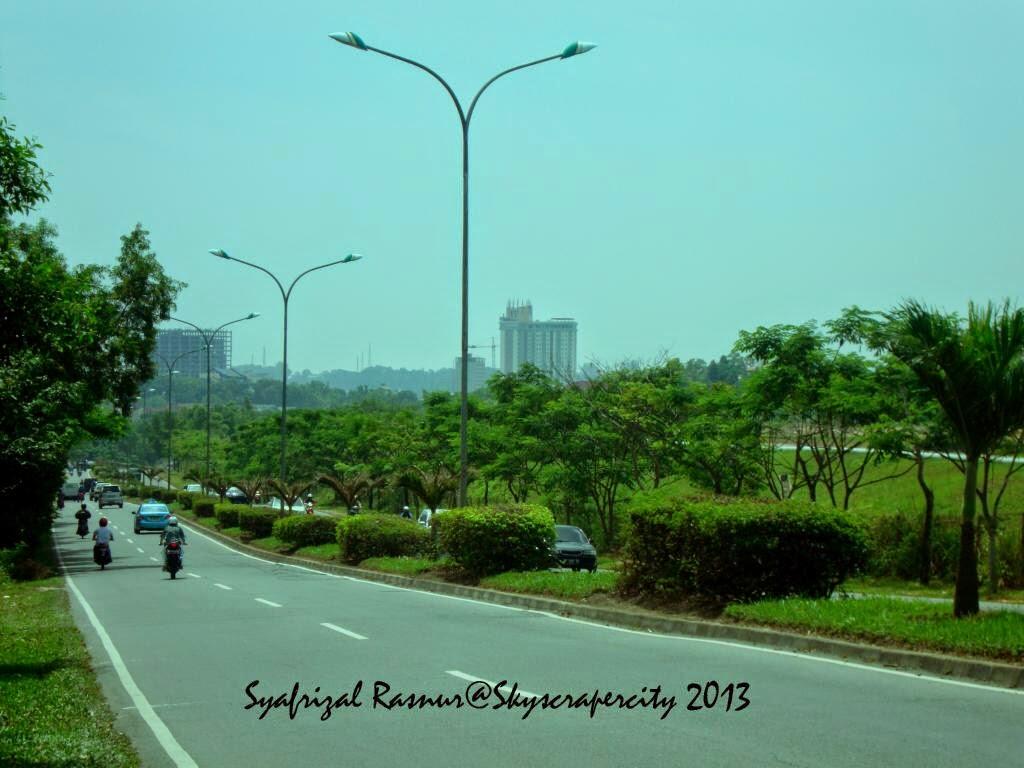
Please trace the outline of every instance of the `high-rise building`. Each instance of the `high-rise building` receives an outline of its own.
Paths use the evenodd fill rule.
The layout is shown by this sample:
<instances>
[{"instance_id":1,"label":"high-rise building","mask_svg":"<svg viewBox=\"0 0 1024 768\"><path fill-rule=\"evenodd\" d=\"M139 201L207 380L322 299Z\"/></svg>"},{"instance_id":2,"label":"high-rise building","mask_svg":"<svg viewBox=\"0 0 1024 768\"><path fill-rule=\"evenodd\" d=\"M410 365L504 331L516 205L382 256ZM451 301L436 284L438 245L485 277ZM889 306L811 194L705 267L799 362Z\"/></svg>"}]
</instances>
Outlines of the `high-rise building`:
<instances>
[{"instance_id":1,"label":"high-rise building","mask_svg":"<svg viewBox=\"0 0 1024 768\"><path fill-rule=\"evenodd\" d=\"M205 377L206 373L207 356L204 337L195 329L158 329L154 357L159 373L166 373L166 365L182 355L175 365L175 370L184 376ZM227 371L231 365L231 331L221 330L212 339L212 348L210 354L210 364L213 371ZM192 354L183 354L193 350L200 350ZM210 334L213 329L209 329L204 332Z\"/></svg>"},{"instance_id":2,"label":"high-rise building","mask_svg":"<svg viewBox=\"0 0 1024 768\"><path fill-rule=\"evenodd\" d=\"M467 392L473 392L484 388L492 372L486 366L484 358L470 355L468 359L467 378ZM453 367L453 380L451 390L452 394L461 392L461 377L462 361L460 356L455 359Z\"/></svg>"},{"instance_id":3,"label":"high-rise building","mask_svg":"<svg viewBox=\"0 0 1024 768\"><path fill-rule=\"evenodd\" d=\"M555 318L545 321L534 321L531 302L515 303L510 301L507 305L505 314L499 321L501 340L501 369L503 373L514 373L525 363L530 363L558 381L573 381L576 374L577 324L573 318Z\"/></svg>"}]
</instances>

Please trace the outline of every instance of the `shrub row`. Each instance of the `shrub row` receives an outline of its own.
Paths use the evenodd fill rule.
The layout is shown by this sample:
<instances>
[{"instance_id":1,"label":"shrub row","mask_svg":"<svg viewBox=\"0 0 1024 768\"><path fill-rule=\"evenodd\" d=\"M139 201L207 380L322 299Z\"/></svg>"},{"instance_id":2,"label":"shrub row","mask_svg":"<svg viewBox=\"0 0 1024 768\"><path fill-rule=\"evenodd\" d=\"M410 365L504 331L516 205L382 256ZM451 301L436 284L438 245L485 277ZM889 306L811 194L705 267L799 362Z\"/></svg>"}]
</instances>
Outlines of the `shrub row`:
<instances>
[{"instance_id":1,"label":"shrub row","mask_svg":"<svg viewBox=\"0 0 1024 768\"><path fill-rule=\"evenodd\" d=\"M864 567L867 557L867 538L863 529L851 516L830 507L792 500L781 502L745 499L669 498L639 495L632 502L625 545L621 587L625 593L673 598L690 597L716 602L751 601L796 595L817 598L829 596L838 584Z\"/></svg>"},{"instance_id":2,"label":"shrub row","mask_svg":"<svg viewBox=\"0 0 1024 768\"><path fill-rule=\"evenodd\" d=\"M337 536L337 523L333 518L317 515L293 514L276 520L273 524L273 536L296 547L312 546L334 542Z\"/></svg>"},{"instance_id":3,"label":"shrub row","mask_svg":"<svg viewBox=\"0 0 1024 768\"><path fill-rule=\"evenodd\" d=\"M482 507L465 507L448 511L432 518L432 526L436 526L440 548L471 574L481 576L511 571L525 571L547 568L551 562L551 551L554 541L554 521L550 510L542 506L530 504L511 504Z\"/></svg>"},{"instance_id":4,"label":"shrub row","mask_svg":"<svg viewBox=\"0 0 1024 768\"><path fill-rule=\"evenodd\" d=\"M428 531L414 522L395 515L368 513L342 518L337 524L336 533L341 552L342 559L350 563L356 564L369 557L410 556L418 555L430 547L430 535Z\"/></svg>"},{"instance_id":5,"label":"shrub row","mask_svg":"<svg viewBox=\"0 0 1024 768\"><path fill-rule=\"evenodd\" d=\"M272 535L274 523L278 520L278 513L272 510L262 509L254 509L244 505L233 505L229 503L223 506L233 506L238 512L238 524L242 531L251 535L255 538L264 538Z\"/></svg>"},{"instance_id":6,"label":"shrub row","mask_svg":"<svg viewBox=\"0 0 1024 768\"><path fill-rule=\"evenodd\" d=\"M225 528L232 527L240 527L240 511L245 508L241 505L235 505L231 503L214 503L213 508L215 517L220 526Z\"/></svg>"},{"instance_id":7,"label":"shrub row","mask_svg":"<svg viewBox=\"0 0 1024 768\"><path fill-rule=\"evenodd\" d=\"M193 501L192 511L197 517L208 518L213 517L215 512L215 501L211 498L204 498L200 497Z\"/></svg>"}]
</instances>

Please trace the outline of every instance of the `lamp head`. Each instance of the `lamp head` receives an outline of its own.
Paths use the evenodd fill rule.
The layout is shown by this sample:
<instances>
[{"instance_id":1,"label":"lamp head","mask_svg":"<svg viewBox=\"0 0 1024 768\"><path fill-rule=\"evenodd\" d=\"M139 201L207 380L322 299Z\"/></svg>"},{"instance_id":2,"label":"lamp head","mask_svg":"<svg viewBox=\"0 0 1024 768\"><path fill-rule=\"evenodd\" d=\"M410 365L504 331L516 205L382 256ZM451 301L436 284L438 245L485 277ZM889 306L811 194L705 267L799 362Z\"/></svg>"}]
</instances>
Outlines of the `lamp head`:
<instances>
[{"instance_id":1,"label":"lamp head","mask_svg":"<svg viewBox=\"0 0 1024 768\"><path fill-rule=\"evenodd\" d=\"M584 53L591 50L596 47L596 44L579 41L577 41L567 46L563 51L560 58L564 59Z\"/></svg>"},{"instance_id":2,"label":"lamp head","mask_svg":"<svg viewBox=\"0 0 1024 768\"><path fill-rule=\"evenodd\" d=\"M232 258L227 254L227 252L222 249L212 249L208 252L215 256L226 259Z\"/></svg>"},{"instance_id":3,"label":"lamp head","mask_svg":"<svg viewBox=\"0 0 1024 768\"><path fill-rule=\"evenodd\" d=\"M256 318L260 316L260 313L251 313L244 319L249 320Z\"/></svg>"},{"instance_id":4,"label":"lamp head","mask_svg":"<svg viewBox=\"0 0 1024 768\"><path fill-rule=\"evenodd\" d=\"M362 256L358 254L348 254L342 261L342 263L348 263L360 260Z\"/></svg>"},{"instance_id":5,"label":"lamp head","mask_svg":"<svg viewBox=\"0 0 1024 768\"><path fill-rule=\"evenodd\" d=\"M342 33L330 34L329 37L337 42L362 50L367 50L367 47L363 40L354 32L344 32Z\"/></svg>"}]
</instances>

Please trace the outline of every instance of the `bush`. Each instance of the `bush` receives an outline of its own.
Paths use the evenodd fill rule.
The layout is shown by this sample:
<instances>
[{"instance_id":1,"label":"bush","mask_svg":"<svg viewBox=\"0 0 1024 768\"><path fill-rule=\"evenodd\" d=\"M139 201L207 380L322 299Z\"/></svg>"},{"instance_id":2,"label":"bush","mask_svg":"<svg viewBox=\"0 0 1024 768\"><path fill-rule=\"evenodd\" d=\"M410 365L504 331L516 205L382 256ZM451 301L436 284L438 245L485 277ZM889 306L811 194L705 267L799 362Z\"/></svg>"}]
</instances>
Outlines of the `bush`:
<instances>
[{"instance_id":1,"label":"bush","mask_svg":"<svg viewBox=\"0 0 1024 768\"><path fill-rule=\"evenodd\" d=\"M554 522L551 512L546 507L530 504L510 504L482 507L464 507L446 512L432 521L438 531L439 547L456 562L473 575L482 576L511 571L525 571L546 568L551 564L551 551L554 541Z\"/></svg>"},{"instance_id":2,"label":"bush","mask_svg":"<svg viewBox=\"0 0 1024 768\"><path fill-rule=\"evenodd\" d=\"M212 499L199 497L193 500L192 512L198 517L207 518L214 517L215 511L215 503Z\"/></svg>"},{"instance_id":3,"label":"bush","mask_svg":"<svg viewBox=\"0 0 1024 768\"><path fill-rule=\"evenodd\" d=\"M186 510L191 510L198 495L193 493L182 491L177 491L176 498L181 507Z\"/></svg>"},{"instance_id":4,"label":"bush","mask_svg":"<svg viewBox=\"0 0 1024 768\"><path fill-rule=\"evenodd\" d=\"M165 489L150 487L144 488L144 498L150 498L158 502L163 502L167 501L166 496ZM168 501L173 501L173 496L172 498Z\"/></svg>"},{"instance_id":5,"label":"bush","mask_svg":"<svg viewBox=\"0 0 1024 768\"><path fill-rule=\"evenodd\" d=\"M312 546L334 542L337 536L336 521L332 518L317 515L293 514L276 520L273 524L273 535L280 540L296 547Z\"/></svg>"},{"instance_id":6,"label":"bush","mask_svg":"<svg viewBox=\"0 0 1024 768\"><path fill-rule=\"evenodd\" d=\"M140 498L140 491L138 486L131 485L123 488L123 496L130 498Z\"/></svg>"},{"instance_id":7,"label":"bush","mask_svg":"<svg viewBox=\"0 0 1024 768\"><path fill-rule=\"evenodd\" d=\"M839 584L864 567L867 556L867 539L860 525L846 513L810 502L714 498L654 498L641 494L633 498L624 548L622 590L628 594L677 598L687 596L718 603L751 601L792 596L827 598Z\"/></svg>"},{"instance_id":8,"label":"bush","mask_svg":"<svg viewBox=\"0 0 1024 768\"><path fill-rule=\"evenodd\" d=\"M337 523L336 532L342 558L347 562L356 564L371 557L383 557L416 556L429 547L430 535L428 531L414 522L395 515L368 513L343 518Z\"/></svg>"},{"instance_id":9,"label":"bush","mask_svg":"<svg viewBox=\"0 0 1024 768\"><path fill-rule=\"evenodd\" d=\"M220 526L225 528L230 527L240 527L240 519L239 514L242 507L229 502L223 503L215 503L213 506L214 514Z\"/></svg>"},{"instance_id":10,"label":"bush","mask_svg":"<svg viewBox=\"0 0 1024 768\"><path fill-rule=\"evenodd\" d=\"M915 580L919 578L920 539L923 522L920 516L912 517L903 513L873 517L868 526L869 550L867 573L873 576ZM934 517L931 538L931 576L944 581L954 580L957 568L959 552L959 521L953 517ZM979 561L979 571L983 567Z\"/></svg>"},{"instance_id":11,"label":"bush","mask_svg":"<svg viewBox=\"0 0 1024 768\"><path fill-rule=\"evenodd\" d=\"M217 506L233 507L237 514L238 524L243 533L247 533L256 538L264 538L272 535L275 522L279 519L277 511L262 509L254 509L244 505L227 504Z\"/></svg>"}]
</instances>

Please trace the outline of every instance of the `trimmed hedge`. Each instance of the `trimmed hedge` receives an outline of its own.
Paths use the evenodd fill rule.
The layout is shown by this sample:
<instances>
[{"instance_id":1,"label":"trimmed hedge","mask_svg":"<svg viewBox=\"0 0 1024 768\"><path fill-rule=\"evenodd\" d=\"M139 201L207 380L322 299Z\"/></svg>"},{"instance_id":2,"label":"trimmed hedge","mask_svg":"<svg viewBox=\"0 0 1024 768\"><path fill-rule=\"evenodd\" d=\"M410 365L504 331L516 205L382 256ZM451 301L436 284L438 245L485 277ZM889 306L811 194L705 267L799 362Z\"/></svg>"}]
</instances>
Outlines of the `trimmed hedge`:
<instances>
[{"instance_id":1,"label":"trimmed hedge","mask_svg":"<svg viewBox=\"0 0 1024 768\"><path fill-rule=\"evenodd\" d=\"M555 540L554 521L550 510L543 506L530 504L511 504L482 507L465 507L448 511L432 518L432 526L436 526L441 550L473 575L482 576L511 571L540 570L551 566L551 551Z\"/></svg>"},{"instance_id":2,"label":"trimmed hedge","mask_svg":"<svg viewBox=\"0 0 1024 768\"><path fill-rule=\"evenodd\" d=\"M430 546L430 533L423 527L410 520L404 519L395 515L368 513L346 517L337 522L336 533L343 561L356 564L371 557L393 557L418 555Z\"/></svg>"},{"instance_id":3,"label":"trimmed hedge","mask_svg":"<svg viewBox=\"0 0 1024 768\"><path fill-rule=\"evenodd\" d=\"M236 505L228 503L222 506L233 506L237 512L238 524L242 531L250 534L255 538L264 538L272 535L274 524L279 518L278 513L272 510L254 509L244 505Z\"/></svg>"},{"instance_id":4,"label":"trimmed hedge","mask_svg":"<svg viewBox=\"0 0 1024 768\"><path fill-rule=\"evenodd\" d=\"M851 575L863 569L867 559L867 539L864 531L852 516L835 509L808 502L717 498L664 498L640 494L632 500L625 543L621 587L624 593L672 598L693 597L718 603L800 596L824 598Z\"/></svg>"},{"instance_id":5,"label":"trimmed hedge","mask_svg":"<svg viewBox=\"0 0 1024 768\"><path fill-rule=\"evenodd\" d=\"M225 528L230 527L240 527L240 518L239 513L244 507L227 502L228 503L215 503L213 507L214 514L220 526Z\"/></svg>"},{"instance_id":6,"label":"trimmed hedge","mask_svg":"<svg viewBox=\"0 0 1024 768\"><path fill-rule=\"evenodd\" d=\"M215 511L215 502L210 498L197 498L193 500L192 512L198 517L207 518L214 517Z\"/></svg>"},{"instance_id":7,"label":"trimmed hedge","mask_svg":"<svg viewBox=\"0 0 1024 768\"><path fill-rule=\"evenodd\" d=\"M273 536L296 547L312 546L335 542L337 535L337 525L335 519L318 515L293 514L277 519L273 524Z\"/></svg>"},{"instance_id":8,"label":"trimmed hedge","mask_svg":"<svg viewBox=\"0 0 1024 768\"><path fill-rule=\"evenodd\" d=\"M176 499L183 509L187 510L191 510L196 499L199 498L198 494L182 491L178 491L176 495Z\"/></svg>"}]
</instances>

